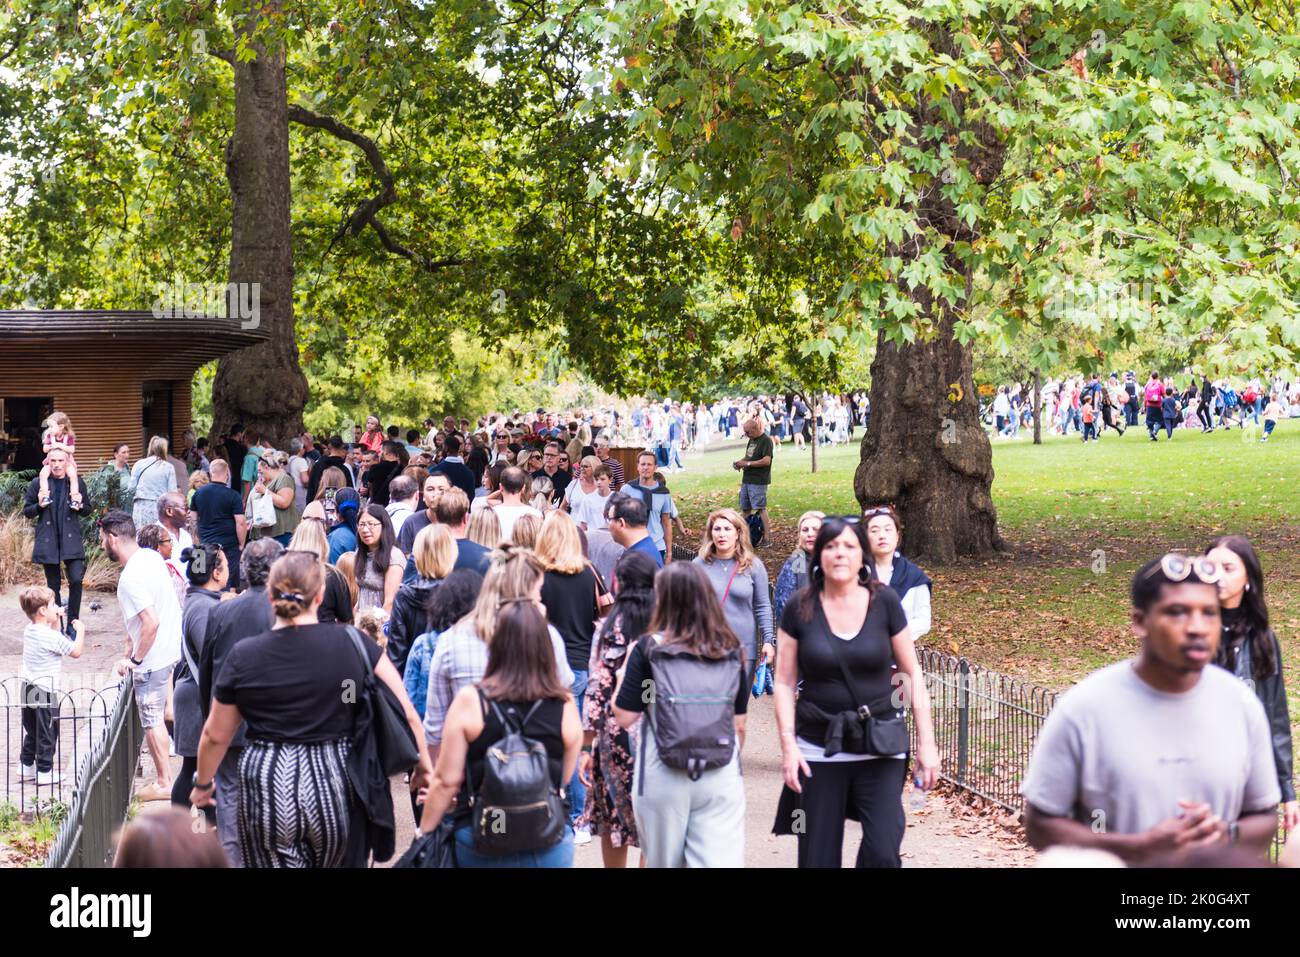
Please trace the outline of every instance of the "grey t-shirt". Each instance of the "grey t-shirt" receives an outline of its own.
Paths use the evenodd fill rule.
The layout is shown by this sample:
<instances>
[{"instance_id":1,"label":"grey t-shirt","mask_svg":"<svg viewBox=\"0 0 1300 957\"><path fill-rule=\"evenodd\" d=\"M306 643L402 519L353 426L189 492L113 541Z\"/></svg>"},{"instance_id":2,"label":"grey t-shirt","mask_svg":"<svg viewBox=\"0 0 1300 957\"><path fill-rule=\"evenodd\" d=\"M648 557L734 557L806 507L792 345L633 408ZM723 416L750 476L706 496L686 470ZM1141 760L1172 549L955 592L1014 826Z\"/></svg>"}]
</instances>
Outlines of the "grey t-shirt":
<instances>
[{"instance_id":1,"label":"grey t-shirt","mask_svg":"<svg viewBox=\"0 0 1300 957\"><path fill-rule=\"evenodd\" d=\"M1205 802L1222 820L1235 821L1245 812L1256 812L1276 806L1281 799L1271 747L1268 723L1262 705L1246 686L1226 670L1207 665L1193 690L1179 694L1157 691L1138 676L1131 659L1108 666L1086 678L1064 695L1051 712L1036 742L1020 792L1028 802L1047 815L1068 817L1110 833L1138 834L1180 813L1179 799Z\"/></svg>"}]
</instances>

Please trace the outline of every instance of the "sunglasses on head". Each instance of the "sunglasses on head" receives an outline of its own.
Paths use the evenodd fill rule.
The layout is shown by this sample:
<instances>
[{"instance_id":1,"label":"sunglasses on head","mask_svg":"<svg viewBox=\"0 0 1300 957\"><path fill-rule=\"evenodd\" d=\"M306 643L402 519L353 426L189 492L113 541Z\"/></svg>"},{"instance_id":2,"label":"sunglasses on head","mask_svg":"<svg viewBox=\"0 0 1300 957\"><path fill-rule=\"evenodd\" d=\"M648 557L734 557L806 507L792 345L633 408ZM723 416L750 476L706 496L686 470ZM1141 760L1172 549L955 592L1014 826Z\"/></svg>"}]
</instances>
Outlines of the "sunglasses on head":
<instances>
[{"instance_id":1,"label":"sunglasses on head","mask_svg":"<svg viewBox=\"0 0 1300 957\"><path fill-rule=\"evenodd\" d=\"M1149 577L1159 570L1172 582L1182 582L1194 575L1201 582L1207 584L1216 584L1222 576L1222 566L1217 562L1204 556L1191 557L1178 553L1168 553L1161 558L1159 564L1148 570L1145 576Z\"/></svg>"},{"instance_id":2,"label":"sunglasses on head","mask_svg":"<svg viewBox=\"0 0 1300 957\"><path fill-rule=\"evenodd\" d=\"M892 508L889 506L879 506L863 511L862 518L865 520L881 515L890 515L892 518Z\"/></svg>"}]
</instances>

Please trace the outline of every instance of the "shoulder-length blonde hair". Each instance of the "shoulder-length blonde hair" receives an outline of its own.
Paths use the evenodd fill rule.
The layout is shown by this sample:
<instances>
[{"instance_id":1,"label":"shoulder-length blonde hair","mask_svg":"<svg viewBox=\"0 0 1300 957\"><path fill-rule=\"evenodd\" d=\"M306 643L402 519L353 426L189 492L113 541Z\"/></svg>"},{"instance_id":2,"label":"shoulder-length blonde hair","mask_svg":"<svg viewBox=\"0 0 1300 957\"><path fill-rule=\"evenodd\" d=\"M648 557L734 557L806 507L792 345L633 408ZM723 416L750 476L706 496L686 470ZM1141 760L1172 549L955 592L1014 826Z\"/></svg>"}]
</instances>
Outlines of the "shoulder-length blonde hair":
<instances>
[{"instance_id":1,"label":"shoulder-length blonde hair","mask_svg":"<svg viewBox=\"0 0 1300 957\"><path fill-rule=\"evenodd\" d=\"M466 537L470 540L488 549L496 549L500 543L501 527L499 518L492 507L488 506L475 511L471 511Z\"/></svg>"},{"instance_id":2,"label":"shoulder-length blonde hair","mask_svg":"<svg viewBox=\"0 0 1300 957\"><path fill-rule=\"evenodd\" d=\"M463 620L473 628L480 639L489 645L495 632L498 613L503 603L519 600L531 600L543 577L543 568L532 550L507 544L492 553L489 567L474 608Z\"/></svg>"},{"instance_id":3,"label":"shoulder-length blonde hair","mask_svg":"<svg viewBox=\"0 0 1300 957\"><path fill-rule=\"evenodd\" d=\"M756 557L751 544L747 522L735 509L726 508L712 511L708 517L702 535L699 556L707 563L712 563L718 556L712 538L712 529L717 521L724 520L733 525L737 530L736 547L736 555L738 572L746 572Z\"/></svg>"},{"instance_id":4,"label":"shoulder-length blonde hair","mask_svg":"<svg viewBox=\"0 0 1300 957\"><path fill-rule=\"evenodd\" d=\"M295 530L289 543L288 550L296 550L309 551L319 555L322 564L328 564L329 553L330 549L324 521L307 519L301 522Z\"/></svg>"},{"instance_id":5,"label":"shoulder-length blonde hair","mask_svg":"<svg viewBox=\"0 0 1300 957\"><path fill-rule=\"evenodd\" d=\"M458 552L455 540L444 524L432 524L426 526L417 533L412 549L417 569L420 575L427 579L441 580L447 577L453 569Z\"/></svg>"},{"instance_id":6,"label":"shoulder-length blonde hair","mask_svg":"<svg viewBox=\"0 0 1300 957\"><path fill-rule=\"evenodd\" d=\"M575 574L583 570L585 563L577 526L569 515L556 509L545 516L534 549L545 570L568 574Z\"/></svg>"},{"instance_id":7,"label":"shoulder-length blonde hair","mask_svg":"<svg viewBox=\"0 0 1300 957\"><path fill-rule=\"evenodd\" d=\"M160 459L166 459L168 454L168 442L165 437L156 435L151 438L148 445L147 454Z\"/></svg>"},{"instance_id":8,"label":"shoulder-length blonde hair","mask_svg":"<svg viewBox=\"0 0 1300 957\"><path fill-rule=\"evenodd\" d=\"M511 542L519 547L534 549L540 529L541 523L537 517L528 512L517 517L511 531Z\"/></svg>"}]
</instances>

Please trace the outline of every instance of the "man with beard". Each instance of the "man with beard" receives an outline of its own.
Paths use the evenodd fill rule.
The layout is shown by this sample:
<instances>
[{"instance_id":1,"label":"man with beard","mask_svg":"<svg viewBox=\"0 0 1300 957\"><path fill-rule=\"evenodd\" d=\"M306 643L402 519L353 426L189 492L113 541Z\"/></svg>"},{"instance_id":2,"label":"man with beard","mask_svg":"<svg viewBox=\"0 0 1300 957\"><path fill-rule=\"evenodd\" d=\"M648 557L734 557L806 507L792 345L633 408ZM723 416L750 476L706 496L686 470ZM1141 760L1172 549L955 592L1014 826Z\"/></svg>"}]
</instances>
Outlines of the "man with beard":
<instances>
[{"instance_id":1,"label":"man with beard","mask_svg":"<svg viewBox=\"0 0 1300 957\"><path fill-rule=\"evenodd\" d=\"M1038 850L1057 844L1102 849L1129 861L1177 865L1196 849L1234 843L1262 859L1276 828L1280 795L1267 716L1255 694L1226 669L1211 667L1220 638L1219 564L1207 558L1170 554L1145 564L1133 578L1131 628L1141 641L1138 656L1098 670L1068 691L1052 710L1038 738L1020 791L1026 800L1025 833Z\"/></svg>"}]
</instances>

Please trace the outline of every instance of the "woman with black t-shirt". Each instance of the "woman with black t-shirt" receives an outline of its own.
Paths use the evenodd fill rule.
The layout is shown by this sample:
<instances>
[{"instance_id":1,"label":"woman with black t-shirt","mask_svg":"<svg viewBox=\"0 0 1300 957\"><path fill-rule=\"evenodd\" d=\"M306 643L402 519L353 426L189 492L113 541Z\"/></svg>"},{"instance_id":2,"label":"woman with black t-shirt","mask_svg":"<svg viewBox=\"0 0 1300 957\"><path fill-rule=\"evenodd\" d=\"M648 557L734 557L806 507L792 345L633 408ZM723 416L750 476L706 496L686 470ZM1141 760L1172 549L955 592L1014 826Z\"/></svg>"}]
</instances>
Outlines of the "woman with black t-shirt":
<instances>
[{"instance_id":1,"label":"woman with black t-shirt","mask_svg":"<svg viewBox=\"0 0 1300 957\"><path fill-rule=\"evenodd\" d=\"M1292 778L1293 758L1291 727L1283 675L1280 643L1269 622L1269 612L1265 601L1262 568L1253 546L1243 535L1217 537L1206 552L1207 556L1217 562L1222 570L1218 583L1222 623L1222 636L1215 662L1249 684L1262 704L1269 722L1272 747L1282 798L1283 827L1290 832L1300 821L1300 808Z\"/></svg>"},{"instance_id":2,"label":"woman with black t-shirt","mask_svg":"<svg viewBox=\"0 0 1300 957\"><path fill-rule=\"evenodd\" d=\"M512 599L502 603L488 648L486 669L480 682L460 689L447 712L433 782L425 799L420 831L428 832L436 828L455 800L455 854L457 867L572 867L573 833L567 822L559 842L512 854L489 856L474 850L472 800L481 786L489 751L506 733L502 718L513 712L525 736L545 746L551 785L558 791L575 772L582 741L581 721L571 694L558 680L548 627L539 607L530 599Z\"/></svg>"},{"instance_id":3,"label":"woman with black t-shirt","mask_svg":"<svg viewBox=\"0 0 1300 957\"><path fill-rule=\"evenodd\" d=\"M335 867L362 863L347 859L349 829L359 823L357 802L346 767L354 726L357 695L345 691L361 687L366 666L396 695L419 746L421 760L412 775L411 790L427 786L431 771L424 733L395 668L377 644L364 643L365 665L346 625L318 623L317 613L324 589L322 568L316 554L298 551L286 553L273 564L266 587L277 618L271 632L239 641L229 653L213 687L213 705L202 734L190 801L199 809L213 803L215 773L240 722L246 723L247 745L240 756L238 826L243 860L248 867Z\"/></svg>"},{"instance_id":4,"label":"woman with black t-shirt","mask_svg":"<svg viewBox=\"0 0 1300 957\"><path fill-rule=\"evenodd\" d=\"M927 692L903 608L896 593L873 577L866 534L860 519L826 518L815 542L809 586L786 606L779 631L775 699L786 786L778 811L775 833L797 833L799 867L841 867L845 816L862 821L864 837L857 856L857 867L899 867L905 820L901 797L907 769L907 732L891 722L905 719L900 703L913 709L918 733L917 776L921 788L933 787L939 767ZM855 723L864 706L879 737ZM897 753L874 753L879 740L897 741ZM891 682L894 665L901 677ZM794 691L801 684L797 709Z\"/></svg>"}]
</instances>

